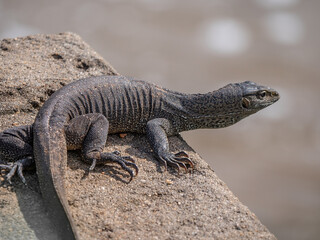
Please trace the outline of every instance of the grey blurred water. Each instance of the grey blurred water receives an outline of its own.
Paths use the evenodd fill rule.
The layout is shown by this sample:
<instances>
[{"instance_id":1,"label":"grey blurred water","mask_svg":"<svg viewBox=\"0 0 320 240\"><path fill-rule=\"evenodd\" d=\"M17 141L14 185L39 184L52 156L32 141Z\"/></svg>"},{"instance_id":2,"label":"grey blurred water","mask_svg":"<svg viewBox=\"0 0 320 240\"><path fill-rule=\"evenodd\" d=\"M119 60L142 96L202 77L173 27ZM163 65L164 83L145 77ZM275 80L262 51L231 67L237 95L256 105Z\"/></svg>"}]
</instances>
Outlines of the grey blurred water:
<instances>
[{"instance_id":1,"label":"grey blurred water","mask_svg":"<svg viewBox=\"0 0 320 240\"><path fill-rule=\"evenodd\" d=\"M205 159L232 190L260 219L279 239L318 239L320 220L320 113L319 104L320 70L319 66L320 54L319 1L315 0L304 1L294 0L251 0L235 1L201 0L197 1L185 0L97 0L91 1L77 0L36 1L0 0L0 38L15 37L38 33L53 33L70 31L78 33L122 74L150 81L174 90L191 93L212 91L230 82L249 80L271 86L280 92L281 100L273 106L229 128L216 130L199 130L183 133L183 137Z\"/></svg>"}]
</instances>

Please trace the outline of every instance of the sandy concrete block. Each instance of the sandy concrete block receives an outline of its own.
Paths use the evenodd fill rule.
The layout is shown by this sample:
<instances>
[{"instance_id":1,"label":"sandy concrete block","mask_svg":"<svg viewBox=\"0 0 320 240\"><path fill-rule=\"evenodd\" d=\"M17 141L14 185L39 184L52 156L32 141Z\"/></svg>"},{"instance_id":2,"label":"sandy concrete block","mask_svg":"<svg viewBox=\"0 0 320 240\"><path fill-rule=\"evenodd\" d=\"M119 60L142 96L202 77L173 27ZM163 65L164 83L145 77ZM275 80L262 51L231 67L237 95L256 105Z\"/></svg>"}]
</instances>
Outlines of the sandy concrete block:
<instances>
[{"instance_id":1,"label":"sandy concrete block","mask_svg":"<svg viewBox=\"0 0 320 240\"><path fill-rule=\"evenodd\" d=\"M140 171L138 176L128 184L128 175L116 165L99 166L87 176L88 165L82 163L79 152L69 152L66 181L67 195L72 215L82 239L276 239L250 210L240 202L201 157L179 136L169 138L171 151L186 151L195 163L195 170L191 173L179 173L170 168L166 173L154 158L145 136L130 134L120 136L116 134L109 137L105 151L118 151L123 155L130 155L135 159ZM46 99L56 90L74 80L90 76L118 74L112 67L77 35L71 32L51 35L37 35L20 38L1 40L0 46L0 130L16 125L31 124L38 110ZM44 239L58 239L54 229L44 209L35 172L25 173L28 187L20 183L18 178L14 178L14 186L8 188L0 187L0 232L5 239ZM2 171L2 178L6 172Z\"/></svg>"}]
</instances>

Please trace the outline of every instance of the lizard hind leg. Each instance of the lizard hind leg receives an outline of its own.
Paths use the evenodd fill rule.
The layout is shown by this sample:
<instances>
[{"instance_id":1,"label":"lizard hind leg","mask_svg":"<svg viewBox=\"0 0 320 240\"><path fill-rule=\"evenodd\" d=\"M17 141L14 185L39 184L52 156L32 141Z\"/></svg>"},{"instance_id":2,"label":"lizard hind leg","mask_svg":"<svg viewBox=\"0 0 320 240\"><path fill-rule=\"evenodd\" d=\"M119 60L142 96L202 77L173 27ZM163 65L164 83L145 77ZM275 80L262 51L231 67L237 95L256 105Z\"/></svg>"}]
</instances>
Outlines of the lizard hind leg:
<instances>
[{"instance_id":1,"label":"lizard hind leg","mask_svg":"<svg viewBox=\"0 0 320 240\"><path fill-rule=\"evenodd\" d=\"M66 129L67 142L69 146L78 146L82 141L82 152L84 161L90 164L89 171L94 170L96 164L103 164L112 162L116 163L120 165L122 169L129 173L131 182L133 177L137 175L138 171L138 168L131 157L122 157L119 152L107 153L102 151L106 143L109 127L109 123L105 116L101 114L97 113L92 113L90 114L82 115L72 119ZM131 168L135 169L135 174L134 172Z\"/></svg>"},{"instance_id":2,"label":"lizard hind leg","mask_svg":"<svg viewBox=\"0 0 320 240\"><path fill-rule=\"evenodd\" d=\"M31 169L35 167L35 163L33 157L33 149L32 145L33 137L33 125L26 125L24 126L20 126L7 129L0 133L0 159L5 159L6 163L0 163L0 169L4 169L10 172L5 176L5 180L10 184L12 184L11 180L13 176L17 174L20 178L23 183L26 184L26 181L23 175L23 170L27 169Z\"/></svg>"}]
</instances>

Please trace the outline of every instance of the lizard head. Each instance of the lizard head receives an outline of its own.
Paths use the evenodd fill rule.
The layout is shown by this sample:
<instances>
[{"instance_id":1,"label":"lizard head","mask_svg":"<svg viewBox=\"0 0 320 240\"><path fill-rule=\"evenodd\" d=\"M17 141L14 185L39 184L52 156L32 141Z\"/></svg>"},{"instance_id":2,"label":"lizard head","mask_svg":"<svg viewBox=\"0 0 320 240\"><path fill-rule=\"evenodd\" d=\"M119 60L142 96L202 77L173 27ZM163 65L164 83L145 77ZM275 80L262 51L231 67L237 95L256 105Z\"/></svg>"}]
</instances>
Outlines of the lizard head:
<instances>
[{"instance_id":1,"label":"lizard head","mask_svg":"<svg viewBox=\"0 0 320 240\"><path fill-rule=\"evenodd\" d=\"M244 112L249 114L249 115L269 106L279 100L280 96L278 92L271 88L259 85L253 82L247 81L246 82L238 83L236 84L240 87L242 94L239 105L243 110Z\"/></svg>"},{"instance_id":2,"label":"lizard head","mask_svg":"<svg viewBox=\"0 0 320 240\"><path fill-rule=\"evenodd\" d=\"M278 101L280 97L278 92L268 87L263 86L249 81L229 84L222 88L209 94L213 100L213 104L206 104L207 108L201 107L206 112L203 113L206 124L202 124L214 128L225 127L235 123L246 117L255 113L269 106Z\"/></svg>"},{"instance_id":3,"label":"lizard head","mask_svg":"<svg viewBox=\"0 0 320 240\"><path fill-rule=\"evenodd\" d=\"M204 94L196 94L190 95L190 99L186 101L182 100L182 104L183 114L185 119L190 119L187 121L192 122L192 126L188 129L203 128L218 128L230 126L244 118L257 112L269 106L278 101L280 97L278 92L268 87L262 86L246 80L246 82L234 83L229 84L215 91Z\"/></svg>"}]
</instances>

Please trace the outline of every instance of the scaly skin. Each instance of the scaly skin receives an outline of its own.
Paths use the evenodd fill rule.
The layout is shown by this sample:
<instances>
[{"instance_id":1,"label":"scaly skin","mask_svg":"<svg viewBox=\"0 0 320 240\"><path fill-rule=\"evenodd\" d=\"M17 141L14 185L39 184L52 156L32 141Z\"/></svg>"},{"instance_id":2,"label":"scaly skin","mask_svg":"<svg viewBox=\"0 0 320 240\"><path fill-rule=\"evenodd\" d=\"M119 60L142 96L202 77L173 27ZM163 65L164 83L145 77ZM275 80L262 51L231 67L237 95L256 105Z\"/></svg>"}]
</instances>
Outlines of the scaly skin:
<instances>
[{"instance_id":1,"label":"scaly skin","mask_svg":"<svg viewBox=\"0 0 320 240\"><path fill-rule=\"evenodd\" d=\"M168 90L146 82L133 80L120 76L102 76L79 80L64 87L53 94L45 103L40 110L33 125L13 128L0 133L0 159L9 159L17 161L10 165L0 165L0 167L9 169L8 182L16 171L24 183L22 170L33 165L35 160L42 195L53 220L60 232L63 239L77 239L78 235L70 214L66 198L64 183L67 160L67 149L76 149L81 148L85 161L91 164L90 170L93 170L96 164L104 164L109 160L117 163L133 177L138 172L138 168L130 157L122 157L115 153L106 153L102 152L108 133L134 132L146 134L157 159L165 165L169 165L177 169L184 168L187 172L189 168L193 168L193 163L185 152L173 154L169 151L168 137L184 131L201 128L220 128L229 126L250 115L274 103L279 99L279 95L275 90L249 82L230 84L218 90L205 94L184 94Z\"/></svg>"}]
</instances>

